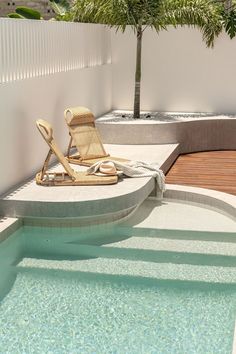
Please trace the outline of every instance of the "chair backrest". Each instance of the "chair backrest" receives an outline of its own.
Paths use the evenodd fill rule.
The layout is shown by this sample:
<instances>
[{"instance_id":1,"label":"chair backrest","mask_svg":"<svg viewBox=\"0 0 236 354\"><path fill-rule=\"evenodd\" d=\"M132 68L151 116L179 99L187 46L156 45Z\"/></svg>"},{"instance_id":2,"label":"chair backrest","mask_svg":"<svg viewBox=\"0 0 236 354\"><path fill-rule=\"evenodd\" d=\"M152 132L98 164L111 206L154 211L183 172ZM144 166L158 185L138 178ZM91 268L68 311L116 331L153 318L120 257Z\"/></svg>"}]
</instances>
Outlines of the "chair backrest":
<instances>
[{"instance_id":1,"label":"chair backrest","mask_svg":"<svg viewBox=\"0 0 236 354\"><path fill-rule=\"evenodd\" d=\"M66 109L64 113L65 119L69 129L70 134L73 140L73 144L75 145L82 159L91 157L103 157L107 156L107 154L102 143L99 132L95 126L95 120L94 116L90 110L84 107L75 107Z\"/></svg>"},{"instance_id":2,"label":"chair backrest","mask_svg":"<svg viewBox=\"0 0 236 354\"><path fill-rule=\"evenodd\" d=\"M66 172L73 178L75 177L75 172L70 166L68 162L62 153L60 149L56 143L53 137L53 131L52 127L47 121L40 119L36 121L36 123L37 127L42 136L53 152L56 156L58 160L63 166Z\"/></svg>"}]
</instances>

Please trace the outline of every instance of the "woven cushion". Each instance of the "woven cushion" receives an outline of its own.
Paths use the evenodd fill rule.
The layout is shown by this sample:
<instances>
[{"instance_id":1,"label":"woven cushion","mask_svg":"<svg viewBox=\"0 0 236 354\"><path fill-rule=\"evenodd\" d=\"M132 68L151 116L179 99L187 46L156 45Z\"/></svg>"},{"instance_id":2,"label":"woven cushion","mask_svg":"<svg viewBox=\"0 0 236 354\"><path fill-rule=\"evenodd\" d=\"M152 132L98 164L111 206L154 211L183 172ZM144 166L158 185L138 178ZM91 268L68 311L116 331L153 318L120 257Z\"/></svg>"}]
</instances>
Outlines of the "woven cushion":
<instances>
[{"instance_id":1,"label":"woven cushion","mask_svg":"<svg viewBox=\"0 0 236 354\"><path fill-rule=\"evenodd\" d=\"M68 125L71 126L82 124L90 123L94 123L95 119L93 113L88 109L84 107L79 106L79 107L70 108L65 110L65 118Z\"/></svg>"}]
</instances>

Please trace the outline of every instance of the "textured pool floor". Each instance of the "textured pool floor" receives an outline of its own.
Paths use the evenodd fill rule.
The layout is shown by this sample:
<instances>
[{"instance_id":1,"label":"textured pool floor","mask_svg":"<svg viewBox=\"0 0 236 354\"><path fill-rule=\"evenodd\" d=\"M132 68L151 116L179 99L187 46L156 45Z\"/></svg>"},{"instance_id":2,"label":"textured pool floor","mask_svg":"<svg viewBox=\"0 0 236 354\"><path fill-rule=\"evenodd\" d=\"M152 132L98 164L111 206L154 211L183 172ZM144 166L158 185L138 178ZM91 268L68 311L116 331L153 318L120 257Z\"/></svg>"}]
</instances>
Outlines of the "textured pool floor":
<instances>
[{"instance_id":1,"label":"textured pool floor","mask_svg":"<svg viewBox=\"0 0 236 354\"><path fill-rule=\"evenodd\" d=\"M234 233L209 233L196 231L165 230L125 226L112 229L104 227L93 230L26 227L2 243L0 249L0 296L2 300L0 304L0 354L116 354L232 354L232 348L236 308L236 253Z\"/></svg>"},{"instance_id":2,"label":"textured pool floor","mask_svg":"<svg viewBox=\"0 0 236 354\"><path fill-rule=\"evenodd\" d=\"M11 291L3 300L0 309L0 354L18 354L51 353L55 354L94 353L104 354L111 353L127 353L131 354L146 353L164 354L177 353L182 354L231 353L233 337L235 313L235 292L227 288L220 290L209 289L203 290L181 288L169 286L163 286L142 284L142 280L135 282L102 279L89 281L77 275L72 277L58 271L49 272L32 270L25 273L19 273Z\"/></svg>"},{"instance_id":3,"label":"textured pool floor","mask_svg":"<svg viewBox=\"0 0 236 354\"><path fill-rule=\"evenodd\" d=\"M22 260L19 265L20 267L28 269L32 268L48 270L47 269L63 270L71 272L77 271L97 274L133 276L159 280L172 280L204 282L230 284L236 284L236 267L223 267L180 264L151 262L136 261L117 259L98 258L85 260L73 261L64 260L60 261L44 260L27 258Z\"/></svg>"}]
</instances>

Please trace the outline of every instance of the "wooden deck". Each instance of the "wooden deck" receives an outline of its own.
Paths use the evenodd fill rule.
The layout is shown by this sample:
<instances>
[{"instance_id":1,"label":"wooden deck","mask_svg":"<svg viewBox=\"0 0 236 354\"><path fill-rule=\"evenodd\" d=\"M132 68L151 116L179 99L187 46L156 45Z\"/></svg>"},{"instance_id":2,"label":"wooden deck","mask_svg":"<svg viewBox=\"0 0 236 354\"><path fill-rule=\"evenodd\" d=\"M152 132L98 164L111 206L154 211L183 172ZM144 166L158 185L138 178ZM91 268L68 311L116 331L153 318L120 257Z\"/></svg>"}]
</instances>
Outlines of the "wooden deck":
<instances>
[{"instance_id":1,"label":"wooden deck","mask_svg":"<svg viewBox=\"0 0 236 354\"><path fill-rule=\"evenodd\" d=\"M213 151L207 152L193 153L179 156L176 161L168 172L166 178L166 183L193 186L216 190L236 195L236 151Z\"/></svg>"}]
</instances>

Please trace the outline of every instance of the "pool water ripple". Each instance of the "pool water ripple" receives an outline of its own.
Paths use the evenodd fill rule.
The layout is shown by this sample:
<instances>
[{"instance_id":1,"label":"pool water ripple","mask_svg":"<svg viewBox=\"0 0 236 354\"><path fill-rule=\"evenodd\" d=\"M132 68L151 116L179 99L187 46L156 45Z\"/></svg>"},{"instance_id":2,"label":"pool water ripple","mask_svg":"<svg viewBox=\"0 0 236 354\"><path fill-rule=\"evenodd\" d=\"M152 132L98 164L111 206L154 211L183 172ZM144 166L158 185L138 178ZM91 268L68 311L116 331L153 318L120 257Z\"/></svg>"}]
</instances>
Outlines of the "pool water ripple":
<instances>
[{"instance_id":1,"label":"pool water ripple","mask_svg":"<svg viewBox=\"0 0 236 354\"><path fill-rule=\"evenodd\" d=\"M1 343L0 354L10 354L21 353L41 353L67 354L72 353L156 353L165 354L174 353L191 354L220 353L224 354L231 353L233 336L236 303L235 292L229 288L219 291L213 290L181 289L175 286L158 286L158 284L150 286L143 284L141 279L135 284L128 281L105 281L89 281L84 278L80 279L79 275L72 277L65 277L60 271L48 272L38 272L34 270L25 273L19 273L11 291L3 300L0 309L0 339Z\"/></svg>"},{"instance_id":2,"label":"pool water ripple","mask_svg":"<svg viewBox=\"0 0 236 354\"><path fill-rule=\"evenodd\" d=\"M0 354L124 354L232 354L232 348L236 309L236 266L235 247L229 247L234 241L234 235L214 233L206 234L193 233L182 234L178 231L174 240L171 233L152 230L147 240L147 229L140 230L139 239L135 238L136 229L131 228L117 234L115 230L102 230L98 233L87 234L80 229L67 231L56 229L45 232L41 229L27 228L16 233L2 243L0 249L0 265L2 272L0 279ZM205 241L198 244L198 254L194 246L199 239ZM195 240L191 249L191 238ZM171 239L165 240L167 233Z\"/></svg>"}]
</instances>

